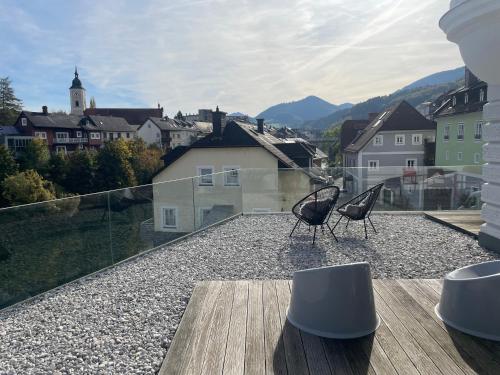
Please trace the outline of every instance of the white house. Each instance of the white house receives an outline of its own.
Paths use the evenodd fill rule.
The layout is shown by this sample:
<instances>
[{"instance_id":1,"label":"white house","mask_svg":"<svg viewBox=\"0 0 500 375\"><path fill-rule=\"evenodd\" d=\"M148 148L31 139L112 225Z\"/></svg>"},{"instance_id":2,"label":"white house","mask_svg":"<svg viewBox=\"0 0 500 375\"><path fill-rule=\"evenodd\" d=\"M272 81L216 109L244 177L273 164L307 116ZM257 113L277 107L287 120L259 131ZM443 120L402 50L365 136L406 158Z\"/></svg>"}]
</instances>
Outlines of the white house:
<instances>
[{"instance_id":1,"label":"white house","mask_svg":"<svg viewBox=\"0 0 500 375\"><path fill-rule=\"evenodd\" d=\"M166 118L161 118L149 117L137 130L137 136L141 138L149 145L154 144L164 149L173 149L178 146L188 146L197 140L202 132L195 123L182 120Z\"/></svg>"},{"instance_id":2,"label":"white house","mask_svg":"<svg viewBox=\"0 0 500 375\"><path fill-rule=\"evenodd\" d=\"M266 212L289 211L295 202L313 189L315 184L325 182L305 169L302 169L288 156L272 144L280 141L263 130L263 125L256 128L252 124L230 121L225 125L223 118L224 113L217 110L213 114L213 132L189 146L179 146L164 156L165 167L153 178L154 218L155 231L190 232L208 224L241 212ZM193 175L198 177L190 179Z\"/></svg>"}]
</instances>

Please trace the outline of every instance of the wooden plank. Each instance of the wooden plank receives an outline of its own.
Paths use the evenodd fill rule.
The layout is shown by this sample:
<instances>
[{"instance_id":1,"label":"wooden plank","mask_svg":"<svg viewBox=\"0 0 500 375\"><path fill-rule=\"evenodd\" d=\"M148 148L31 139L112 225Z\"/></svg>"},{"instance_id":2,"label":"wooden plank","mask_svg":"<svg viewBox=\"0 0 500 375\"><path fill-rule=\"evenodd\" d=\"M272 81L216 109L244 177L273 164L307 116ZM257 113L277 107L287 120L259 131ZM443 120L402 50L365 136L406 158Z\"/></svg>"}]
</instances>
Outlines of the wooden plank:
<instances>
[{"instance_id":1,"label":"wooden plank","mask_svg":"<svg viewBox=\"0 0 500 375\"><path fill-rule=\"evenodd\" d=\"M440 327L415 299L395 280L385 280L383 285L388 289L388 291L404 305L406 309L414 318L427 332L463 371L466 374L472 375L476 373L468 364L470 362L474 363L476 361L465 352L461 354L447 332ZM479 363L474 364L479 368Z\"/></svg>"},{"instance_id":2,"label":"wooden plank","mask_svg":"<svg viewBox=\"0 0 500 375\"><path fill-rule=\"evenodd\" d=\"M386 323L382 320L380 325L376 332L376 339L384 351L399 375L420 375L417 369L406 353L386 325ZM376 372L379 373L379 372L376 367Z\"/></svg>"},{"instance_id":3,"label":"wooden plank","mask_svg":"<svg viewBox=\"0 0 500 375\"><path fill-rule=\"evenodd\" d=\"M383 300L377 291L377 286L381 280L374 280L373 282L375 293L376 307L378 312L393 335L397 340L414 365L421 374L439 374L441 373L433 362L425 353L415 339L395 314L389 307L387 303Z\"/></svg>"},{"instance_id":4,"label":"wooden plank","mask_svg":"<svg viewBox=\"0 0 500 375\"><path fill-rule=\"evenodd\" d=\"M391 309L397 316L415 339L419 345L439 369L444 374L452 375L465 373L461 369L439 345L406 308L402 301L398 300L390 291L386 285L386 280L382 280L374 285L377 291Z\"/></svg>"},{"instance_id":5,"label":"wooden plank","mask_svg":"<svg viewBox=\"0 0 500 375\"><path fill-rule=\"evenodd\" d=\"M234 296L227 342L223 373L233 375L243 375L244 373L246 331L248 299L248 291L249 285L247 281L235 281L235 287Z\"/></svg>"},{"instance_id":6,"label":"wooden plank","mask_svg":"<svg viewBox=\"0 0 500 375\"><path fill-rule=\"evenodd\" d=\"M370 359L366 355L358 338L353 340L340 340L344 350L347 358L351 366L353 374L358 375L375 375L375 372L370 362ZM374 337L370 336L370 340Z\"/></svg>"},{"instance_id":7,"label":"wooden plank","mask_svg":"<svg viewBox=\"0 0 500 375\"><path fill-rule=\"evenodd\" d=\"M281 324L276 289L274 281L269 280L263 282L263 302L264 324L265 360L266 374L287 374L287 370Z\"/></svg>"},{"instance_id":8,"label":"wooden plank","mask_svg":"<svg viewBox=\"0 0 500 375\"><path fill-rule=\"evenodd\" d=\"M299 330L289 323L286 317L290 299L290 293L288 281L276 281L276 286L281 323L282 327L286 361L287 365L288 374L309 374L307 363L303 346Z\"/></svg>"},{"instance_id":9,"label":"wooden plank","mask_svg":"<svg viewBox=\"0 0 500 375\"><path fill-rule=\"evenodd\" d=\"M211 281L208 286L208 290L200 316L201 316L200 323L191 338L187 352L183 364L182 362L183 367L181 371L182 374L193 374L197 373L201 370L205 351L209 335L210 323L213 317L215 303L218 298L221 291L222 283L221 281Z\"/></svg>"},{"instance_id":10,"label":"wooden plank","mask_svg":"<svg viewBox=\"0 0 500 375\"><path fill-rule=\"evenodd\" d=\"M331 374L331 371L320 337L299 330L301 337L305 353L309 371L312 374L319 374L317 375L325 374L327 375ZM293 282L290 279L289 284L290 294Z\"/></svg>"},{"instance_id":11,"label":"wooden plank","mask_svg":"<svg viewBox=\"0 0 500 375\"><path fill-rule=\"evenodd\" d=\"M221 374L223 369L230 320L234 294L234 283L230 282L224 282L222 286L221 292L215 306L214 315L210 325L210 332L204 357L202 370L199 372L205 374Z\"/></svg>"},{"instance_id":12,"label":"wooden plank","mask_svg":"<svg viewBox=\"0 0 500 375\"><path fill-rule=\"evenodd\" d=\"M262 288L262 281L251 281L249 285L248 308L246 345L245 356L245 374L265 374L265 353L264 334L263 311Z\"/></svg>"},{"instance_id":13,"label":"wooden plank","mask_svg":"<svg viewBox=\"0 0 500 375\"><path fill-rule=\"evenodd\" d=\"M376 335L372 335L357 340L360 347L368 359L372 368L374 369L377 374L398 375L398 374L381 345L377 339Z\"/></svg>"},{"instance_id":14,"label":"wooden plank","mask_svg":"<svg viewBox=\"0 0 500 375\"><path fill-rule=\"evenodd\" d=\"M209 288L209 284L205 282L196 285L194 289L181 321L170 346L166 356L159 371L159 375L172 374L178 374L181 372L185 354L188 349L190 338L194 334L195 330L199 328L200 324L200 313Z\"/></svg>"},{"instance_id":15,"label":"wooden plank","mask_svg":"<svg viewBox=\"0 0 500 375\"><path fill-rule=\"evenodd\" d=\"M438 318L434 312L435 303L428 299L415 282L411 280L398 280L398 282L404 289L420 306L427 314L426 318L432 320L443 330L446 335L452 335L450 339L453 345L457 347L457 351L467 359L467 363L478 373L497 374L500 367L500 362L496 362L494 356L487 350L474 338L451 328L447 328L443 322ZM420 310L416 307L416 311Z\"/></svg>"},{"instance_id":16,"label":"wooden plank","mask_svg":"<svg viewBox=\"0 0 500 375\"><path fill-rule=\"evenodd\" d=\"M439 303L439 295L436 289L441 289L442 287L440 283L431 283L427 280L417 280L417 285L420 291L435 304ZM479 343L482 347L486 348L489 352L493 354L496 362L500 362L500 343L489 340L474 337L474 340ZM466 336L471 338L474 336L466 335Z\"/></svg>"},{"instance_id":17,"label":"wooden plank","mask_svg":"<svg viewBox=\"0 0 500 375\"><path fill-rule=\"evenodd\" d=\"M339 374L352 375L353 371L349 363L349 360L346 355L346 351L342 343L342 340L329 339L323 338L322 341L326 356L333 374Z\"/></svg>"}]
</instances>

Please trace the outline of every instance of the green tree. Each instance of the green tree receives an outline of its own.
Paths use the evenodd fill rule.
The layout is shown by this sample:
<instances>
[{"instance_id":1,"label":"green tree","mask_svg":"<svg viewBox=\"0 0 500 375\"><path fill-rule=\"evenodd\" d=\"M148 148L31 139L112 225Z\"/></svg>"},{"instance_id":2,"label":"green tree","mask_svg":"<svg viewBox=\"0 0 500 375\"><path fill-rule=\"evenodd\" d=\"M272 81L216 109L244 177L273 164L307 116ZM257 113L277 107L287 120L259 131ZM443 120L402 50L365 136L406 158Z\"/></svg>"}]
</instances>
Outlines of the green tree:
<instances>
[{"instance_id":1,"label":"green tree","mask_svg":"<svg viewBox=\"0 0 500 375\"><path fill-rule=\"evenodd\" d=\"M4 206L8 203L3 199L3 191L2 182L9 176L17 173L18 169L18 166L15 160L13 155L4 145L0 145L0 207Z\"/></svg>"},{"instance_id":2,"label":"green tree","mask_svg":"<svg viewBox=\"0 0 500 375\"><path fill-rule=\"evenodd\" d=\"M342 164L342 153L340 147L340 134L341 128L340 124L335 124L330 128L323 133L323 137L333 139L333 141L328 143L324 144L325 148L327 147L328 151L329 161L331 166Z\"/></svg>"},{"instance_id":3,"label":"green tree","mask_svg":"<svg viewBox=\"0 0 500 375\"><path fill-rule=\"evenodd\" d=\"M90 99L89 107L92 108L96 108L96 105L95 98L92 96Z\"/></svg>"},{"instance_id":4,"label":"green tree","mask_svg":"<svg viewBox=\"0 0 500 375\"><path fill-rule=\"evenodd\" d=\"M98 182L98 187L102 190L106 190L123 188L135 185L137 181L135 177L134 172L130 163L131 154L126 141L119 139L118 140L105 143L105 146L99 150L97 157L97 162L96 179Z\"/></svg>"},{"instance_id":5,"label":"green tree","mask_svg":"<svg viewBox=\"0 0 500 375\"><path fill-rule=\"evenodd\" d=\"M28 170L32 169L43 175L48 172L48 168L50 157L50 153L46 142L40 139L33 139L25 148L19 157L20 164L22 170Z\"/></svg>"},{"instance_id":6,"label":"green tree","mask_svg":"<svg viewBox=\"0 0 500 375\"><path fill-rule=\"evenodd\" d=\"M70 155L68 159L68 169L65 186L67 190L72 193L85 194L95 192L96 152L87 150L83 151L78 150Z\"/></svg>"},{"instance_id":7,"label":"green tree","mask_svg":"<svg viewBox=\"0 0 500 375\"><path fill-rule=\"evenodd\" d=\"M175 116L174 118L180 120L184 120L184 117L181 111L179 110Z\"/></svg>"},{"instance_id":8,"label":"green tree","mask_svg":"<svg viewBox=\"0 0 500 375\"><path fill-rule=\"evenodd\" d=\"M3 197L12 205L26 204L51 200L56 198L54 187L51 182L47 181L34 170L27 170L8 177L3 181Z\"/></svg>"},{"instance_id":9,"label":"green tree","mask_svg":"<svg viewBox=\"0 0 500 375\"><path fill-rule=\"evenodd\" d=\"M0 78L0 124L10 125L14 123L22 109L22 101L16 97L13 89L11 86L11 80L7 77L3 77L5 78Z\"/></svg>"},{"instance_id":10,"label":"green tree","mask_svg":"<svg viewBox=\"0 0 500 375\"><path fill-rule=\"evenodd\" d=\"M50 159L48 164L47 177L49 179L54 183L64 188L67 180L67 176L69 169L69 165L67 156L61 153L50 155Z\"/></svg>"}]
</instances>

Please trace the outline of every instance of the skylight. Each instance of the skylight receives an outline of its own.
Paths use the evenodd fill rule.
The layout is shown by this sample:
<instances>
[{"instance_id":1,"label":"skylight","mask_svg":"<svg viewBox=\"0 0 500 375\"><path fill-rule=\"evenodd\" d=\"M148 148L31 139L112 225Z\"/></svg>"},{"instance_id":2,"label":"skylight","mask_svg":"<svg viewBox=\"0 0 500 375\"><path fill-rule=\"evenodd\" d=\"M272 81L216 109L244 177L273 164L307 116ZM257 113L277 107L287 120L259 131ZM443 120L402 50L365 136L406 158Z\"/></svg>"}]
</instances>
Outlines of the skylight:
<instances>
[{"instance_id":1,"label":"skylight","mask_svg":"<svg viewBox=\"0 0 500 375\"><path fill-rule=\"evenodd\" d=\"M379 119L372 127L374 128L378 126L382 123L382 120Z\"/></svg>"}]
</instances>

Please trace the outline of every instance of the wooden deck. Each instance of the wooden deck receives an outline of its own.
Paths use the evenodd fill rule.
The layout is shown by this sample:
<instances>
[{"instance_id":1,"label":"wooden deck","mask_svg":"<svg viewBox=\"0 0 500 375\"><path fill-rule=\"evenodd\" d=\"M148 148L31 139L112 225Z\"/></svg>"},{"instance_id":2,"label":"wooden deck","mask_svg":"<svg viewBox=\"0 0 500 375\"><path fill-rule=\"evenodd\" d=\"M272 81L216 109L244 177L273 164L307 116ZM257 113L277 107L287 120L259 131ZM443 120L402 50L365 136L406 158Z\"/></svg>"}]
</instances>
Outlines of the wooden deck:
<instances>
[{"instance_id":1,"label":"wooden deck","mask_svg":"<svg viewBox=\"0 0 500 375\"><path fill-rule=\"evenodd\" d=\"M197 284L159 374L390 374L500 374L500 344L475 338L446 327L434 314L433 309L439 298L441 283L436 280L374 280L376 307L382 322L375 334L361 339L349 340L323 339L298 330L286 321L286 313L289 302L291 281L213 281Z\"/></svg>"},{"instance_id":2,"label":"wooden deck","mask_svg":"<svg viewBox=\"0 0 500 375\"><path fill-rule=\"evenodd\" d=\"M425 216L431 220L450 227L461 232L477 238L481 226L484 222L480 215L480 210L460 210L458 211L439 211L425 212Z\"/></svg>"}]
</instances>

